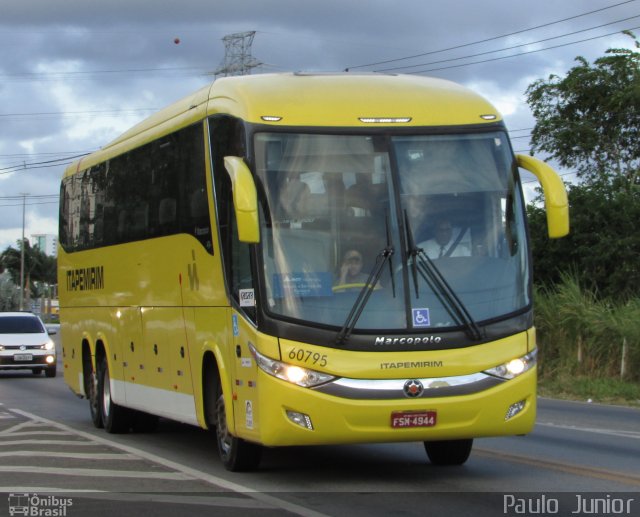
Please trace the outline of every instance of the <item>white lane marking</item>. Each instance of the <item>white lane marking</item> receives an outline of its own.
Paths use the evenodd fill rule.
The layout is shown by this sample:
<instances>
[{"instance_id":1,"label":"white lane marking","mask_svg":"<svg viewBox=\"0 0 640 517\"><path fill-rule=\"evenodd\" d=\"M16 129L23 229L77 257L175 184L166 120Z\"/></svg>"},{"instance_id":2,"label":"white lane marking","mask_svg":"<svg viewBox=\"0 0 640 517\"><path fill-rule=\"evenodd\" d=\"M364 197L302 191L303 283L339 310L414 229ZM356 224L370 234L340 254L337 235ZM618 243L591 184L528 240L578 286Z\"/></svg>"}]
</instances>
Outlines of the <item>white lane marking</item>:
<instances>
[{"instance_id":1,"label":"white lane marking","mask_svg":"<svg viewBox=\"0 0 640 517\"><path fill-rule=\"evenodd\" d=\"M262 493L255 489L215 476L133 447L121 444L81 431L75 430L68 426L19 409L11 409L11 411L37 422L43 422L55 427L85 438L135 455L139 457L174 470L184 473L209 484L235 492L239 493L268 505L269 507L282 509L303 517L329 517L328 515L318 512L297 504Z\"/></svg>"},{"instance_id":2,"label":"white lane marking","mask_svg":"<svg viewBox=\"0 0 640 517\"><path fill-rule=\"evenodd\" d=\"M6 434L0 433L0 441L6 436L10 436L9 437L13 434L19 435L20 437L37 435L38 436L44 435L47 436L74 436L70 433L63 431L39 430L41 431L17 431L10 433Z\"/></svg>"},{"instance_id":3,"label":"white lane marking","mask_svg":"<svg viewBox=\"0 0 640 517\"><path fill-rule=\"evenodd\" d=\"M31 445L41 444L52 445L63 445L86 446L95 446L98 444L94 443L85 441L63 440L39 440L35 439L15 440L8 440L0 439L0 446Z\"/></svg>"},{"instance_id":4,"label":"white lane marking","mask_svg":"<svg viewBox=\"0 0 640 517\"><path fill-rule=\"evenodd\" d=\"M19 432L22 434L22 430L29 428L41 428L46 427L46 424L38 422L30 421L25 421L27 422L22 422L1 431L0 432L0 436L7 435Z\"/></svg>"},{"instance_id":5,"label":"white lane marking","mask_svg":"<svg viewBox=\"0 0 640 517\"><path fill-rule=\"evenodd\" d=\"M139 458L133 454L121 453L82 453L64 452L42 451L33 451L22 450L18 451L0 452L0 457L32 457L37 456L38 458L45 457L50 457L74 459L105 460L139 460Z\"/></svg>"},{"instance_id":6,"label":"white lane marking","mask_svg":"<svg viewBox=\"0 0 640 517\"><path fill-rule=\"evenodd\" d=\"M187 480L194 480L193 476L180 472L163 472L141 471L131 471L100 469L74 468L63 467L61 468L38 466L0 466L0 472L45 474L69 476L98 477L131 478L157 479L186 481Z\"/></svg>"},{"instance_id":7,"label":"white lane marking","mask_svg":"<svg viewBox=\"0 0 640 517\"><path fill-rule=\"evenodd\" d=\"M640 432L636 431L614 430L609 429L593 428L562 424L558 424L550 422L537 422L536 425L546 427L576 431L613 436L635 439L640 439Z\"/></svg>"}]
</instances>

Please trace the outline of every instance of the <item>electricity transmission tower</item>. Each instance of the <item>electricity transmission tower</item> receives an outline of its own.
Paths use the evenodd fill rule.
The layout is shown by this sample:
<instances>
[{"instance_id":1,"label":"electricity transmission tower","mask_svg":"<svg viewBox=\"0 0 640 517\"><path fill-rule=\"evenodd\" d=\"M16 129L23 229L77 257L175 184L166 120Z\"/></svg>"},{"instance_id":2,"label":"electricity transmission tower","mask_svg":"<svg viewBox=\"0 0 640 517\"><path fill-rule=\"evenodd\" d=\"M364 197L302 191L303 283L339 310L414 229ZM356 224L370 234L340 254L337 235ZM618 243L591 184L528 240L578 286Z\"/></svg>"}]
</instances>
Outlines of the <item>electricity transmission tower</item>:
<instances>
[{"instance_id":1,"label":"electricity transmission tower","mask_svg":"<svg viewBox=\"0 0 640 517\"><path fill-rule=\"evenodd\" d=\"M228 35L222 39L225 45L225 56L223 62L220 66L214 73L215 77L221 77L250 74L252 69L262 64L251 55L251 47L256 31L247 31L249 32L236 33Z\"/></svg>"}]
</instances>

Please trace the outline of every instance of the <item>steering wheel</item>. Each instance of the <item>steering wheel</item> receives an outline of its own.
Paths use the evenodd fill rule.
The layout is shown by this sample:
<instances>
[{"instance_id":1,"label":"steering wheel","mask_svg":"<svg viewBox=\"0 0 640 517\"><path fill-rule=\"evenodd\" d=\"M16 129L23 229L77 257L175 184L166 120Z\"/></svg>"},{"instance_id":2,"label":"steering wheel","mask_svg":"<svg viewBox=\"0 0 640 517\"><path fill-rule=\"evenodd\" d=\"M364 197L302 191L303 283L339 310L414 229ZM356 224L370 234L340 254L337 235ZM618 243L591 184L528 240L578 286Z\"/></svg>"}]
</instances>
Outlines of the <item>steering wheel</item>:
<instances>
[{"instance_id":1,"label":"steering wheel","mask_svg":"<svg viewBox=\"0 0 640 517\"><path fill-rule=\"evenodd\" d=\"M357 289L359 290L363 288L368 285L366 282L359 282L355 283L342 284L331 287L334 293L342 292L348 290ZM372 290L377 290L382 288L377 284Z\"/></svg>"}]
</instances>

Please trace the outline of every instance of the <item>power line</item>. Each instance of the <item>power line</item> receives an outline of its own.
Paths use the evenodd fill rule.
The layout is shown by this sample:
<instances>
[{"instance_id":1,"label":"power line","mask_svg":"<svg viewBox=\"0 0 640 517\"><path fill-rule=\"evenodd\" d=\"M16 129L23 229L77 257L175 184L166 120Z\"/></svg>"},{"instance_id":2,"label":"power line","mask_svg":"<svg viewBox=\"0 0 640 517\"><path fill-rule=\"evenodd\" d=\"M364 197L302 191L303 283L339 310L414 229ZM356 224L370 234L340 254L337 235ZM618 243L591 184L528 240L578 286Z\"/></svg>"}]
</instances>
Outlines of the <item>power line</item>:
<instances>
[{"instance_id":1,"label":"power line","mask_svg":"<svg viewBox=\"0 0 640 517\"><path fill-rule=\"evenodd\" d=\"M13 200L26 198L29 199L44 199L49 198L58 197L58 194L51 194L33 195L29 194L27 195L2 196L0 196L0 200Z\"/></svg>"},{"instance_id":2,"label":"power line","mask_svg":"<svg viewBox=\"0 0 640 517\"><path fill-rule=\"evenodd\" d=\"M356 68L362 68L384 64L421 57L434 54L467 47L516 35L546 27L575 19L611 9L626 4L635 2L637 0L626 0L626 1L602 8L566 18L550 22L536 26L501 35L488 38L443 49L421 53L413 55L365 64L348 67L345 71Z\"/></svg>"},{"instance_id":3,"label":"power line","mask_svg":"<svg viewBox=\"0 0 640 517\"><path fill-rule=\"evenodd\" d=\"M578 34L590 31L607 26L631 20L640 17L640 15L636 15L630 17L588 28L571 32L557 36L550 37L535 41L520 44L500 49L487 51L469 55L424 63L388 68L376 70L376 72L382 72L403 69L415 68L417 67L456 61L505 51L537 44ZM619 34L618 30L613 34Z\"/></svg>"},{"instance_id":4,"label":"power line","mask_svg":"<svg viewBox=\"0 0 640 517\"><path fill-rule=\"evenodd\" d=\"M620 34L622 31L618 31L606 34L567 43L529 51L522 52L510 55L481 60L463 64L419 70L421 71L406 72L409 74L420 74L430 72L450 69L496 61L517 57L524 55L531 54L564 47L580 43L591 41L602 38ZM631 31L639 29L640 27L633 27L628 29L624 29L624 31Z\"/></svg>"},{"instance_id":5,"label":"power line","mask_svg":"<svg viewBox=\"0 0 640 517\"><path fill-rule=\"evenodd\" d=\"M34 168L43 168L63 165L67 165L75 159L85 156L90 153L84 153L73 156L38 162L25 163L8 167L0 168L0 174L5 174L18 171L23 170ZM41 166L39 167L33 167L35 166Z\"/></svg>"},{"instance_id":6,"label":"power line","mask_svg":"<svg viewBox=\"0 0 640 517\"><path fill-rule=\"evenodd\" d=\"M0 158L17 158L24 157L45 156L68 155L76 155L82 153L90 153L94 151L92 150L90 151L67 151L51 152L29 153L0 154Z\"/></svg>"}]
</instances>

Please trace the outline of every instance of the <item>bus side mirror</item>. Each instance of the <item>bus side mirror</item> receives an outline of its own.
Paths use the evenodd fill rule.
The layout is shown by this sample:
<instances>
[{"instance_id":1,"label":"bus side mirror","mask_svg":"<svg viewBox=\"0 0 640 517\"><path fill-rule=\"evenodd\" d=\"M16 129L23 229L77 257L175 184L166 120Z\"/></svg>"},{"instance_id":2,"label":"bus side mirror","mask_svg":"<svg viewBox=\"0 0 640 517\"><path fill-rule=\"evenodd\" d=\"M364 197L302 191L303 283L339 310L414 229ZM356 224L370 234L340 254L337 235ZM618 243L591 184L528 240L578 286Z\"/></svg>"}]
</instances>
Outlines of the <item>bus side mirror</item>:
<instances>
[{"instance_id":1,"label":"bus side mirror","mask_svg":"<svg viewBox=\"0 0 640 517\"><path fill-rule=\"evenodd\" d=\"M548 234L550 238L557 238L565 236L569 233L569 215L568 198L564 184L556 172L550 166L538 159L525 155L517 154L516 157L518 166L523 168L534 174L538 179L542 187L544 194L547 219Z\"/></svg>"},{"instance_id":2,"label":"bus side mirror","mask_svg":"<svg viewBox=\"0 0 640 517\"><path fill-rule=\"evenodd\" d=\"M233 195L233 199L238 231L238 237L241 242L250 243L259 243L259 237L258 207L256 187L253 178L249 169L241 157L227 156L224 159L224 165L231 179Z\"/></svg>"}]
</instances>

